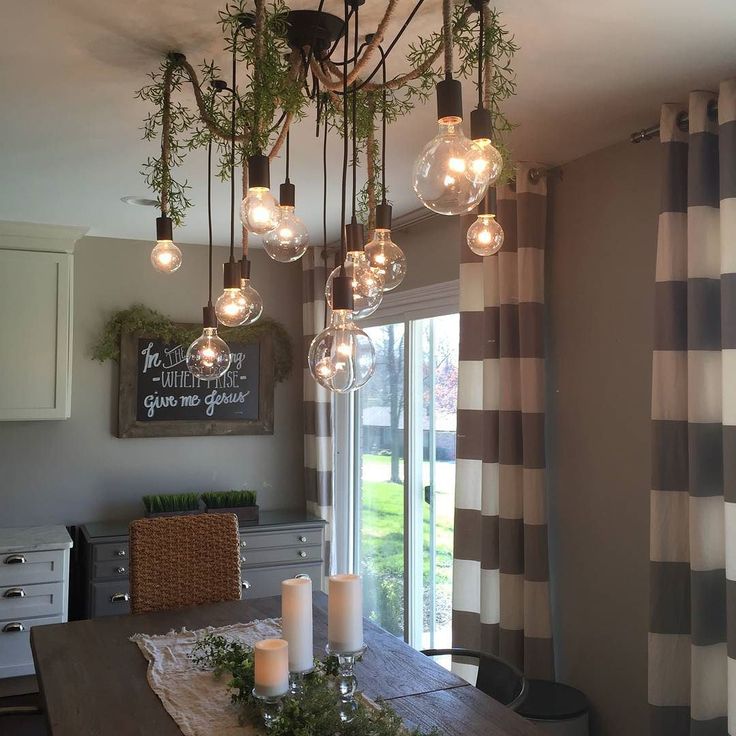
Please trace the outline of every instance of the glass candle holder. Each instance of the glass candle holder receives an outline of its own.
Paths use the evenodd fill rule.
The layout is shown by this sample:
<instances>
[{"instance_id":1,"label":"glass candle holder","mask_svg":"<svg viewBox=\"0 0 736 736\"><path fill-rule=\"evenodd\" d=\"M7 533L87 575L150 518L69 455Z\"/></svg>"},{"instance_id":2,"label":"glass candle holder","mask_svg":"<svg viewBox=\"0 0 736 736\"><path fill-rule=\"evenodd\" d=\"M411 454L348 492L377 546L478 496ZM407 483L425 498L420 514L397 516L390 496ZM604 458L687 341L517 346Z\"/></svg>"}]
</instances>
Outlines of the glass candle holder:
<instances>
[{"instance_id":1,"label":"glass candle holder","mask_svg":"<svg viewBox=\"0 0 736 736\"><path fill-rule=\"evenodd\" d=\"M253 696L260 702L262 708L265 730L270 731L278 719L282 708L283 695L274 696L272 695L267 696L260 694L255 687L252 692Z\"/></svg>"},{"instance_id":2,"label":"glass candle holder","mask_svg":"<svg viewBox=\"0 0 736 736\"><path fill-rule=\"evenodd\" d=\"M313 668L308 670L299 672L289 672L289 695L293 697L301 697L304 693L304 683L305 677L313 673L314 669Z\"/></svg>"},{"instance_id":3,"label":"glass candle holder","mask_svg":"<svg viewBox=\"0 0 736 736\"><path fill-rule=\"evenodd\" d=\"M362 656L366 650L365 644L359 650L349 651L337 651L328 644L326 648L327 655L336 657L338 661L338 674L336 680L336 685L341 698L340 715L342 722L349 722L354 718L358 705L356 697L357 689L357 680L354 669L355 664Z\"/></svg>"}]
</instances>

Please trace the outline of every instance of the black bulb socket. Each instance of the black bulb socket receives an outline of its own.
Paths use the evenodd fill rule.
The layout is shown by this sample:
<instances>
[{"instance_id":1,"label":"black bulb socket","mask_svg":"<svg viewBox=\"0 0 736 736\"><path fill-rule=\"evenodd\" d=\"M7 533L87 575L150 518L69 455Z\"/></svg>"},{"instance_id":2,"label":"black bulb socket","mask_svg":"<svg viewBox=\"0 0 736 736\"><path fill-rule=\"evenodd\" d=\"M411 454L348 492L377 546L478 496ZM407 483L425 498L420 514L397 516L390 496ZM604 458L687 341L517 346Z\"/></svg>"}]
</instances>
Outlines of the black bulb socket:
<instances>
[{"instance_id":1,"label":"black bulb socket","mask_svg":"<svg viewBox=\"0 0 736 736\"><path fill-rule=\"evenodd\" d=\"M437 108L437 115L438 121L459 124L463 118L462 86L460 81L448 77L436 84Z\"/></svg>"},{"instance_id":2,"label":"black bulb socket","mask_svg":"<svg viewBox=\"0 0 736 736\"><path fill-rule=\"evenodd\" d=\"M288 180L280 185L279 194L279 202L281 206L288 206L295 207L295 185Z\"/></svg>"},{"instance_id":3,"label":"black bulb socket","mask_svg":"<svg viewBox=\"0 0 736 736\"><path fill-rule=\"evenodd\" d=\"M346 242L348 251L362 251L365 245L364 224L357 222L354 217L353 219L346 227Z\"/></svg>"},{"instance_id":4,"label":"black bulb socket","mask_svg":"<svg viewBox=\"0 0 736 736\"><path fill-rule=\"evenodd\" d=\"M231 260L223 264L223 286L225 289L240 288L241 284L241 270L240 263L234 260Z\"/></svg>"},{"instance_id":5,"label":"black bulb socket","mask_svg":"<svg viewBox=\"0 0 736 736\"><path fill-rule=\"evenodd\" d=\"M270 189L270 168L268 156L261 154L257 154L249 157L247 162L248 170L248 184L249 188L254 188L258 187L263 188Z\"/></svg>"},{"instance_id":6,"label":"black bulb socket","mask_svg":"<svg viewBox=\"0 0 736 736\"><path fill-rule=\"evenodd\" d=\"M353 290L351 277L344 275L339 275L333 278L332 289L332 310L353 310Z\"/></svg>"},{"instance_id":7,"label":"black bulb socket","mask_svg":"<svg viewBox=\"0 0 736 736\"><path fill-rule=\"evenodd\" d=\"M156 227L157 239L158 241L165 240L173 240L173 224L171 219L167 216L162 216L156 218Z\"/></svg>"},{"instance_id":8,"label":"black bulb socket","mask_svg":"<svg viewBox=\"0 0 736 736\"><path fill-rule=\"evenodd\" d=\"M251 275L251 263L245 256L239 261L240 269L241 279L250 279Z\"/></svg>"},{"instance_id":9,"label":"black bulb socket","mask_svg":"<svg viewBox=\"0 0 736 736\"><path fill-rule=\"evenodd\" d=\"M477 108L472 111L470 120L471 140L487 139L490 140L492 137L492 119L490 110L483 108Z\"/></svg>"},{"instance_id":10,"label":"black bulb socket","mask_svg":"<svg viewBox=\"0 0 736 736\"><path fill-rule=\"evenodd\" d=\"M497 211L497 202L496 189L492 187L488 187L486 193L478 206L478 215L495 215Z\"/></svg>"},{"instance_id":11,"label":"black bulb socket","mask_svg":"<svg viewBox=\"0 0 736 736\"><path fill-rule=\"evenodd\" d=\"M214 306L211 303L203 308L203 328L217 328L218 323Z\"/></svg>"},{"instance_id":12,"label":"black bulb socket","mask_svg":"<svg viewBox=\"0 0 736 736\"><path fill-rule=\"evenodd\" d=\"M376 206L376 229L385 229L390 230L392 226L392 206L386 202L383 202Z\"/></svg>"}]
</instances>

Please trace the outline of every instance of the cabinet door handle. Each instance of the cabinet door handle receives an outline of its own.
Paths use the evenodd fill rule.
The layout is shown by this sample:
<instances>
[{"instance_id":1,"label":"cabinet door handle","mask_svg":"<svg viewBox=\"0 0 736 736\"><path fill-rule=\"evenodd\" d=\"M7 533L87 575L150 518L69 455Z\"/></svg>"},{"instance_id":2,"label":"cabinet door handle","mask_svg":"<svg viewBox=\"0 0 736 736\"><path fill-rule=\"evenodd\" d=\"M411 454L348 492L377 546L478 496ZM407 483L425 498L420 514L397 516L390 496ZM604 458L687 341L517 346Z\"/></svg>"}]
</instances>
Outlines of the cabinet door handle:
<instances>
[{"instance_id":1,"label":"cabinet door handle","mask_svg":"<svg viewBox=\"0 0 736 736\"><path fill-rule=\"evenodd\" d=\"M303 550L301 550L298 552L298 556L301 558L306 558L307 556L307 552Z\"/></svg>"},{"instance_id":2,"label":"cabinet door handle","mask_svg":"<svg viewBox=\"0 0 736 736\"><path fill-rule=\"evenodd\" d=\"M3 627L2 631L6 633L17 633L25 631L25 626L20 622L12 622L7 624Z\"/></svg>"},{"instance_id":3,"label":"cabinet door handle","mask_svg":"<svg viewBox=\"0 0 736 736\"><path fill-rule=\"evenodd\" d=\"M304 535L300 535L297 540L301 543L306 543L307 539Z\"/></svg>"},{"instance_id":4,"label":"cabinet door handle","mask_svg":"<svg viewBox=\"0 0 736 736\"><path fill-rule=\"evenodd\" d=\"M21 554L15 554L9 556L5 558L4 563L7 564L24 564L28 561L25 556Z\"/></svg>"},{"instance_id":5,"label":"cabinet door handle","mask_svg":"<svg viewBox=\"0 0 736 736\"><path fill-rule=\"evenodd\" d=\"M246 590L248 590L252 587L250 582L246 580L243 580L242 583L242 588Z\"/></svg>"},{"instance_id":6,"label":"cabinet door handle","mask_svg":"<svg viewBox=\"0 0 736 736\"><path fill-rule=\"evenodd\" d=\"M115 603L128 602L130 599L130 595L127 593L114 593L110 598L111 603Z\"/></svg>"},{"instance_id":7,"label":"cabinet door handle","mask_svg":"<svg viewBox=\"0 0 736 736\"><path fill-rule=\"evenodd\" d=\"M23 588L12 588L5 591L2 597L9 598L22 598L26 597L26 593Z\"/></svg>"},{"instance_id":8,"label":"cabinet door handle","mask_svg":"<svg viewBox=\"0 0 736 736\"><path fill-rule=\"evenodd\" d=\"M118 557L126 557L127 552L123 549L121 549L115 551L115 555Z\"/></svg>"},{"instance_id":9,"label":"cabinet door handle","mask_svg":"<svg viewBox=\"0 0 736 736\"><path fill-rule=\"evenodd\" d=\"M247 546L247 542L244 540L240 542L240 546L243 548L246 548Z\"/></svg>"},{"instance_id":10,"label":"cabinet door handle","mask_svg":"<svg viewBox=\"0 0 736 736\"><path fill-rule=\"evenodd\" d=\"M118 567L117 567L115 571L116 573L121 575L126 573L126 568L122 566Z\"/></svg>"},{"instance_id":11,"label":"cabinet door handle","mask_svg":"<svg viewBox=\"0 0 736 736\"><path fill-rule=\"evenodd\" d=\"M304 579L311 580L310 576L307 574L301 573L303 574L298 574L293 577L296 579Z\"/></svg>"},{"instance_id":12,"label":"cabinet door handle","mask_svg":"<svg viewBox=\"0 0 736 736\"><path fill-rule=\"evenodd\" d=\"M240 558L241 562L244 563L247 561L247 557L244 555L243 554Z\"/></svg>"}]
</instances>

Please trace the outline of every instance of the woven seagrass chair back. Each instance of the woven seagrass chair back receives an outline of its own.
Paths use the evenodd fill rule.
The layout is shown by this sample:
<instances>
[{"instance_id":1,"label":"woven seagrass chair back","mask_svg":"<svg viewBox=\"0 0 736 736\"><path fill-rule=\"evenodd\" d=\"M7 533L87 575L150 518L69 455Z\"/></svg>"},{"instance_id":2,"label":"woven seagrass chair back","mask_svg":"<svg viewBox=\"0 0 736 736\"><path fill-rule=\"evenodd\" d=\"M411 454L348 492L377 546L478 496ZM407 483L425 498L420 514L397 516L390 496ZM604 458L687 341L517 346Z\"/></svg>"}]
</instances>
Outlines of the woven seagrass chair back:
<instances>
[{"instance_id":1,"label":"woven seagrass chair back","mask_svg":"<svg viewBox=\"0 0 736 736\"><path fill-rule=\"evenodd\" d=\"M234 514L206 514L140 519L130 523L130 581L131 609L134 614L185 607L228 600L239 600L241 596L241 585L238 520Z\"/></svg>"}]
</instances>

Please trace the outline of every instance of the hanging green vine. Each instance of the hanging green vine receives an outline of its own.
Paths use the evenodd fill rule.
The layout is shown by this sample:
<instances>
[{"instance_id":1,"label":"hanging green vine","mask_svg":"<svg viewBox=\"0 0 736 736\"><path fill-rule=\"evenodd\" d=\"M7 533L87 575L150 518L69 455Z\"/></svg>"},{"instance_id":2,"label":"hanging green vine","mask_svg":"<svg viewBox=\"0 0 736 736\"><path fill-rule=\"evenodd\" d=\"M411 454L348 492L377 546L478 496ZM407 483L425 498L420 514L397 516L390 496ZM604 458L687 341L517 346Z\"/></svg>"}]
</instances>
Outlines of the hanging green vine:
<instances>
[{"instance_id":1,"label":"hanging green vine","mask_svg":"<svg viewBox=\"0 0 736 736\"><path fill-rule=\"evenodd\" d=\"M324 736L328 734L339 734L343 736L440 736L437 731L424 735L418 731L404 728L401 718L385 703L377 710L360 701L352 720L346 724L340 717L340 696L332 680L336 667L336 662L328 658L316 662L315 672L304 679L304 693L300 698L288 697L283 700L281 712L269 732L273 736ZM226 684L230 691L232 704L237 705L242 723L262 723L262 708L252 693L255 684L254 671L254 657L252 648L219 635L210 634L198 641L192 652L192 661L198 667L213 671L213 677L228 678Z\"/></svg>"},{"instance_id":2,"label":"hanging green vine","mask_svg":"<svg viewBox=\"0 0 736 736\"><path fill-rule=\"evenodd\" d=\"M188 345L201 334L201 326L186 327L175 323L164 315L141 304L137 304L127 309L113 313L106 322L91 349L91 357L97 361L120 360L120 335L138 332L158 338L167 342ZM274 378L277 383L286 380L293 370L293 350L290 337L283 325L273 319L262 317L254 325L229 328L220 328L219 334L225 341L250 342L256 341L265 334L271 334L273 341L274 367Z\"/></svg>"}]
</instances>

